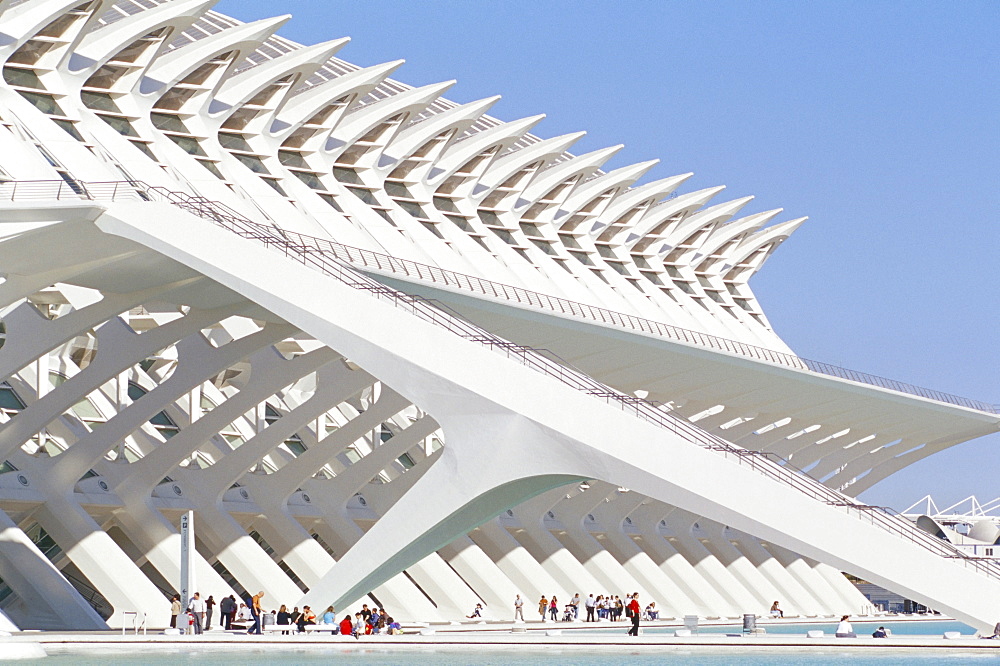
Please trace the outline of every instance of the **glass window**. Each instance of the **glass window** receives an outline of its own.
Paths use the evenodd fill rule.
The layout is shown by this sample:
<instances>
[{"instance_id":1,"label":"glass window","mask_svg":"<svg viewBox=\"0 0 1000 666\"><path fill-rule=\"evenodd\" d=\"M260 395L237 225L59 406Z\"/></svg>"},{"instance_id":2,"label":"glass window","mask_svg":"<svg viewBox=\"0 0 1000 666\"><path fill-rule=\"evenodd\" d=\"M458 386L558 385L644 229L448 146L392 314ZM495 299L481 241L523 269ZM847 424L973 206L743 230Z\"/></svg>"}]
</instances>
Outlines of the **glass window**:
<instances>
[{"instance_id":1,"label":"glass window","mask_svg":"<svg viewBox=\"0 0 1000 666\"><path fill-rule=\"evenodd\" d=\"M266 183L282 196L288 196L284 190L279 183L278 179L267 177L262 177L265 183Z\"/></svg>"},{"instance_id":2,"label":"glass window","mask_svg":"<svg viewBox=\"0 0 1000 666\"><path fill-rule=\"evenodd\" d=\"M190 137L179 136L168 134L167 136L186 152L191 155L206 156L207 155L196 138Z\"/></svg>"},{"instance_id":3,"label":"glass window","mask_svg":"<svg viewBox=\"0 0 1000 666\"><path fill-rule=\"evenodd\" d=\"M557 253L550 243L538 240L531 238L531 242L533 243L547 255L556 255Z\"/></svg>"},{"instance_id":4,"label":"glass window","mask_svg":"<svg viewBox=\"0 0 1000 666\"><path fill-rule=\"evenodd\" d=\"M53 122L55 123L69 134L75 139L81 142L85 141L84 139L76 127L74 123L68 120L53 118Z\"/></svg>"},{"instance_id":5,"label":"glass window","mask_svg":"<svg viewBox=\"0 0 1000 666\"><path fill-rule=\"evenodd\" d=\"M433 197L433 202L436 208L440 210L457 213L460 212L453 200L441 197Z\"/></svg>"},{"instance_id":6,"label":"glass window","mask_svg":"<svg viewBox=\"0 0 1000 666\"><path fill-rule=\"evenodd\" d=\"M478 214L480 218L485 224L490 225L501 226L502 224L498 216L495 212L486 210L479 210Z\"/></svg>"},{"instance_id":7,"label":"glass window","mask_svg":"<svg viewBox=\"0 0 1000 666\"><path fill-rule=\"evenodd\" d=\"M432 233L439 238L444 239L444 236L440 230L438 229L436 224L427 221L421 220L421 224L426 228Z\"/></svg>"},{"instance_id":8,"label":"glass window","mask_svg":"<svg viewBox=\"0 0 1000 666\"><path fill-rule=\"evenodd\" d=\"M287 166L308 169L308 165L303 157L300 153L283 150L279 150L278 153L279 160L282 165Z\"/></svg>"},{"instance_id":9,"label":"glass window","mask_svg":"<svg viewBox=\"0 0 1000 666\"><path fill-rule=\"evenodd\" d=\"M455 224L461 229L467 232L472 232L473 230L472 226L466 218L461 217L453 215L445 215L446 218L450 220Z\"/></svg>"},{"instance_id":10,"label":"glass window","mask_svg":"<svg viewBox=\"0 0 1000 666\"><path fill-rule=\"evenodd\" d=\"M365 203L371 205L379 205L379 204L375 196L370 190L352 187L346 188Z\"/></svg>"},{"instance_id":11,"label":"glass window","mask_svg":"<svg viewBox=\"0 0 1000 666\"><path fill-rule=\"evenodd\" d=\"M396 203L405 211L414 217L423 218L427 217L419 204L407 201L401 201L397 200Z\"/></svg>"},{"instance_id":12,"label":"glass window","mask_svg":"<svg viewBox=\"0 0 1000 666\"><path fill-rule=\"evenodd\" d=\"M240 154L234 154L235 157L246 166L256 173L263 174L269 174L269 171L259 157Z\"/></svg>"},{"instance_id":13,"label":"glass window","mask_svg":"<svg viewBox=\"0 0 1000 666\"><path fill-rule=\"evenodd\" d=\"M312 173L297 171L292 171L296 177L309 187L318 190L324 190L325 188L316 174Z\"/></svg>"},{"instance_id":14,"label":"glass window","mask_svg":"<svg viewBox=\"0 0 1000 666\"><path fill-rule=\"evenodd\" d=\"M122 112L111 96L107 93L87 91L81 91L81 97L82 101L88 108L100 111L105 111L118 113Z\"/></svg>"},{"instance_id":15,"label":"glass window","mask_svg":"<svg viewBox=\"0 0 1000 666\"><path fill-rule=\"evenodd\" d=\"M332 171L334 176L338 181L347 183L358 184L364 184L355 170L339 167L334 167Z\"/></svg>"},{"instance_id":16,"label":"glass window","mask_svg":"<svg viewBox=\"0 0 1000 666\"><path fill-rule=\"evenodd\" d=\"M225 180L225 178L218 168L215 162L208 160L197 160L200 164L214 175L221 180Z\"/></svg>"},{"instance_id":17,"label":"glass window","mask_svg":"<svg viewBox=\"0 0 1000 666\"><path fill-rule=\"evenodd\" d=\"M521 222L520 227L522 231L525 235L530 236L542 237L542 233L536 224Z\"/></svg>"},{"instance_id":18,"label":"glass window","mask_svg":"<svg viewBox=\"0 0 1000 666\"><path fill-rule=\"evenodd\" d=\"M187 133L188 131L186 127L179 117L175 115L154 112L149 114L154 126L158 129L168 131L182 132Z\"/></svg>"},{"instance_id":19,"label":"glass window","mask_svg":"<svg viewBox=\"0 0 1000 666\"><path fill-rule=\"evenodd\" d=\"M159 161L146 142L133 140L131 143L148 157L153 160L158 162Z\"/></svg>"},{"instance_id":20,"label":"glass window","mask_svg":"<svg viewBox=\"0 0 1000 666\"><path fill-rule=\"evenodd\" d=\"M99 117L119 133L126 136L138 136L138 134L128 119L115 116L109 116L98 114Z\"/></svg>"},{"instance_id":21,"label":"glass window","mask_svg":"<svg viewBox=\"0 0 1000 666\"><path fill-rule=\"evenodd\" d=\"M9 411L22 411L26 406L14 390L8 385L4 384L0 384L0 410Z\"/></svg>"},{"instance_id":22,"label":"glass window","mask_svg":"<svg viewBox=\"0 0 1000 666\"><path fill-rule=\"evenodd\" d=\"M232 134L220 132L218 136L221 145L228 149L249 152L254 152L250 145L242 134Z\"/></svg>"},{"instance_id":23,"label":"glass window","mask_svg":"<svg viewBox=\"0 0 1000 666\"><path fill-rule=\"evenodd\" d=\"M3 76L6 82L13 86L19 86L41 90L45 90L44 86L41 82L36 72L29 69L20 69L8 67L4 67L3 72Z\"/></svg>"},{"instance_id":24,"label":"glass window","mask_svg":"<svg viewBox=\"0 0 1000 666\"><path fill-rule=\"evenodd\" d=\"M413 196L405 185L401 183L390 181L386 181L384 185L386 191L390 196L397 197L413 198Z\"/></svg>"},{"instance_id":25,"label":"glass window","mask_svg":"<svg viewBox=\"0 0 1000 666\"><path fill-rule=\"evenodd\" d=\"M35 93L27 91L22 91L17 91L28 101L41 111L49 115L57 115L64 116L65 114L57 103L52 95Z\"/></svg>"},{"instance_id":26,"label":"glass window","mask_svg":"<svg viewBox=\"0 0 1000 666\"><path fill-rule=\"evenodd\" d=\"M616 257L614 253L610 247L605 245L597 244L596 247L598 251L601 256L607 258L615 259Z\"/></svg>"},{"instance_id":27,"label":"glass window","mask_svg":"<svg viewBox=\"0 0 1000 666\"><path fill-rule=\"evenodd\" d=\"M516 241L512 235L508 230L504 229L491 229L496 235L507 243L511 245L517 245Z\"/></svg>"},{"instance_id":28,"label":"glass window","mask_svg":"<svg viewBox=\"0 0 1000 666\"><path fill-rule=\"evenodd\" d=\"M617 272L622 275L629 275L628 271L622 262L614 261L608 261L607 264L613 269Z\"/></svg>"},{"instance_id":29,"label":"glass window","mask_svg":"<svg viewBox=\"0 0 1000 666\"><path fill-rule=\"evenodd\" d=\"M321 193L320 197L336 210L343 213L343 210L339 204L337 203L335 198L333 195L326 193Z\"/></svg>"}]
</instances>

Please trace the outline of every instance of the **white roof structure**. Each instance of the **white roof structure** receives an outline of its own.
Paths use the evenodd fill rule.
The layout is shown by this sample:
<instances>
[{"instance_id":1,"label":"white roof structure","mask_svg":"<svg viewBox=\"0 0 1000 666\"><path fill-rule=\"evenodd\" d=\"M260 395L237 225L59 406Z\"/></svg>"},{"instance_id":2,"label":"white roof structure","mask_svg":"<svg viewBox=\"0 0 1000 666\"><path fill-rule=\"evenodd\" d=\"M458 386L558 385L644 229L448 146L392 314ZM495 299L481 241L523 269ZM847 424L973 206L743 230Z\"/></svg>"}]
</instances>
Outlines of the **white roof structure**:
<instances>
[{"instance_id":1,"label":"white roof structure","mask_svg":"<svg viewBox=\"0 0 1000 666\"><path fill-rule=\"evenodd\" d=\"M344 607L368 596L400 619L455 620L483 601L493 617L505 617L514 596L640 593L671 615L728 616L765 611L775 599L798 615L865 614L873 609L840 572L855 574L981 628L993 627L1000 569L882 509L855 501L857 494L914 461L1000 427L997 406L799 358L772 330L748 282L804 219L753 209L751 197L683 188L691 173L637 185L654 162L601 170L620 145L578 156L569 152L582 134L536 137L542 116L504 122L487 115L496 97L456 105L444 97L452 81L414 88L392 79L402 62L360 68L338 58L346 38L305 47L275 35L288 16L245 24L212 11L208 0L6 0L0 8L0 325L0 609L22 627L92 629L123 625L125 611L147 612L152 627L169 620L169 596L179 590L180 515L195 512L197 587L217 597L263 590L273 604Z\"/></svg>"}]
</instances>

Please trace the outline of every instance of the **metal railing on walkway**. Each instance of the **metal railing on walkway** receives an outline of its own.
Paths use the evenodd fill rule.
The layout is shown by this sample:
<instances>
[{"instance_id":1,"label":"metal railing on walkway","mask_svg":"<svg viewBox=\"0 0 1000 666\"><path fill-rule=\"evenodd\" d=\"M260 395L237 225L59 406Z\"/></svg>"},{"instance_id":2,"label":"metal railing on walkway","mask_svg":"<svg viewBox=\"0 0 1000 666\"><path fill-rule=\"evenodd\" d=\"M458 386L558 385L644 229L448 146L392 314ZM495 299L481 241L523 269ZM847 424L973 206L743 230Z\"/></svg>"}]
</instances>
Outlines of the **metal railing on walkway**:
<instances>
[{"instance_id":1,"label":"metal railing on walkway","mask_svg":"<svg viewBox=\"0 0 1000 666\"><path fill-rule=\"evenodd\" d=\"M421 319L504 355L533 370L551 377L576 390L615 406L627 413L666 430L808 496L932 553L1000 581L1000 562L970 557L950 544L926 532L887 508L869 506L826 486L773 453L745 449L722 439L667 411L663 405L625 394L592 378L549 351L532 349L503 339L471 323L441 303L390 288L315 246L311 237L256 223L221 205L203 198L134 183L135 192L130 199L170 203L246 239L252 240L356 289L363 290ZM86 194L74 194L79 198L89 198L96 191L87 183ZM0 199L5 198L0 186Z\"/></svg>"},{"instance_id":2,"label":"metal railing on walkway","mask_svg":"<svg viewBox=\"0 0 1000 666\"><path fill-rule=\"evenodd\" d=\"M364 249L350 246L327 239L296 234L302 246L331 254L355 267L464 290L514 303L661 337L677 342L694 345L787 367L804 370L988 413L1000 414L1000 406L879 376L857 371L775 350L571 300ZM110 200L148 200L154 197L163 198L167 190L139 182L117 181L105 182L51 181L11 181L0 184L0 200L79 199ZM183 198L185 207L202 212L210 208L231 216L242 217L239 213L218 202L171 191L168 200Z\"/></svg>"}]
</instances>

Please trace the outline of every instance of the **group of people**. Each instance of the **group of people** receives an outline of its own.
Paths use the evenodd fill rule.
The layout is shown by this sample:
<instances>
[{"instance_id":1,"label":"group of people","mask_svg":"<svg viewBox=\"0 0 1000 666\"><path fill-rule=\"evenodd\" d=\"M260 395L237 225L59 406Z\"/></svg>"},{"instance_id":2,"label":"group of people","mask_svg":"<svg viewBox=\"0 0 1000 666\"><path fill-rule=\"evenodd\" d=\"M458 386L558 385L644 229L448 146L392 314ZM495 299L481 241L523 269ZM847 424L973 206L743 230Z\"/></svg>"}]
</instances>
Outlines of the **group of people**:
<instances>
[{"instance_id":1,"label":"group of people","mask_svg":"<svg viewBox=\"0 0 1000 666\"><path fill-rule=\"evenodd\" d=\"M286 635L294 632L305 633L307 625L329 626L331 633L358 636L365 634L402 634L402 626L381 608L369 608L366 603L355 615L347 614L339 623L336 619L334 606L330 606L319 616L306 604L301 610L296 606L290 610L284 604L277 610L265 611L262 602L264 592L245 598L245 603L238 603L234 594L223 598L218 604L210 594L207 600L201 598L199 591L194 593L185 607L179 595L174 595L171 600L171 616L170 627L183 630L190 629L193 634L200 634L210 629L215 605L219 606L220 622L225 630L244 630L251 635L260 635L264 629L272 625L290 627L280 633Z\"/></svg>"},{"instance_id":2,"label":"group of people","mask_svg":"<svg viewBox=\"0 0 1000 666\"><path fill-rule=\"evenodd\" d=\"M640 619L654 620L658 619L659 613L653 601L643 610L638 601L638 593L627 595L624 601L619 596L601 595L595 598L593 594L583 601L577 592L562 610L562 621L574 621L579 619L580 606L583 605L586 611L586 622L593 622L603 620L620 621L624 616L632 621L636 632ZM554 595L550 600L543 594L538 603L538 611L542 622L547 622L547 617L554 621L560 621L560 608L558 598ZM517 595L514 604L514 621L524 621L523 609L524 603L520 595ZM481 609L477 604L477 609L470 617L479 617Z\"/></svg>"}]
</instances>

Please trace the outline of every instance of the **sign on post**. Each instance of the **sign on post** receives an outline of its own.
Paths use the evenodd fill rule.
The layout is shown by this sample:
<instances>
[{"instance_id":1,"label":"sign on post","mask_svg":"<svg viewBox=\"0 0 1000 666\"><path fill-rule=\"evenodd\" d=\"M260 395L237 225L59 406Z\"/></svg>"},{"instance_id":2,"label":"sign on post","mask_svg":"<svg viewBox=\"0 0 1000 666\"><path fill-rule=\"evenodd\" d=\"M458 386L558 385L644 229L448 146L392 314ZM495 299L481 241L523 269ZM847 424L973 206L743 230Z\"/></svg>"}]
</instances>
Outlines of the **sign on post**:
<instances>
[{"instance_id":1,"label":"sign on post","mask_svg":"<svg viewBox=\"0 0 1000 666\"><path fill-rule=\"evenodd\" d=\"M195 590L195 581L194 558L195 553L194 530L194 511L189 511L181 516L181 549L180 572L181 577L180 586L181 607L186 608Z\"/></svg>"}]
</instances>

